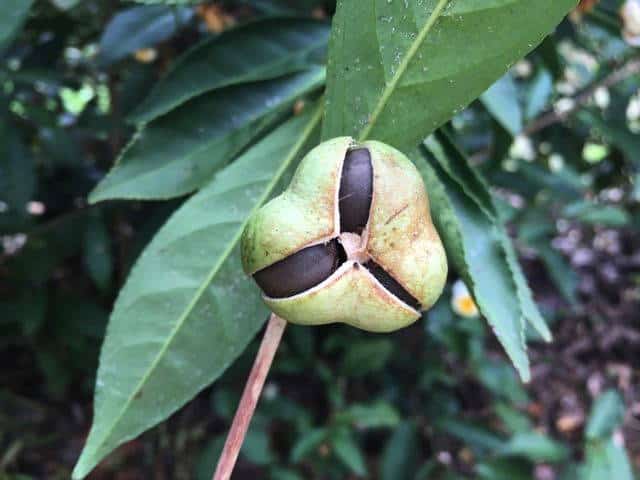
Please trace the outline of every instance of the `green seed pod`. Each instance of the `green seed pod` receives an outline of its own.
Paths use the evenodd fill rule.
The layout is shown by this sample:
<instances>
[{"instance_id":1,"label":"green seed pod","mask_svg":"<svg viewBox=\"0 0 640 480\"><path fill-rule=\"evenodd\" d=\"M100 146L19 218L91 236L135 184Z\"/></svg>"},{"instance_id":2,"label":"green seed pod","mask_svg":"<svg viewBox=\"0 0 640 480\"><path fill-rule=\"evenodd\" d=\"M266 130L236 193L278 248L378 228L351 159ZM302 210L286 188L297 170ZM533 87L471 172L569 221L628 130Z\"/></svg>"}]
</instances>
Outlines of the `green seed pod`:
<instances>
[{"instance_id":1,"label":"green seed pod","mask_svg":"<svg viewBox=\"0 0 640 480\"><path fill-rule=\"evenodd\" d=\"M369 141L358 144L350 137L339 137L322 143L307 154L300 164L287 190L266 204L251 217L243 234L241 246L243 268L262 289L264 301L274 313L293 323L312 325L342 322L370 331L387 332L409 325L420 317L420 311L430 308L441 294L447 275L447 263L444 248L431 220L427 194L420 174L408 158L394 148L376 141Z\"/></svg>"}]
</instances>

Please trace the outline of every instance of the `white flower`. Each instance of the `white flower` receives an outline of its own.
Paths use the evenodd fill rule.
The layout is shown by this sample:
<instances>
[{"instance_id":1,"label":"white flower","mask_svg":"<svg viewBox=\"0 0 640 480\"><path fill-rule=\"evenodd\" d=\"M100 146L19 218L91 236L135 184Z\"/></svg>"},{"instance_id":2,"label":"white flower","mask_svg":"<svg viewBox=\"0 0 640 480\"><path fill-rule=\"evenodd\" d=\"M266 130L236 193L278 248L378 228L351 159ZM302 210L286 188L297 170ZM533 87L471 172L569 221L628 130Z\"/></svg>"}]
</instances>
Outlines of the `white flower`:
<instances>
[{"instance_id":1,"label":"white flower","mask_svg":"<svg viewBox=\"0 0 640 480\"><path fill-rule=\"evenodd\" d=\"M533 144L532 140L528 137L524 135L517 135L514 139L514 141L510 148L510 152L509 153L511 157L516 158L522 159L528 161L533 161L536 157L536 151Z\"/></svg>"},{"instance_id":2,"label":"white flower","mask_svg":"<svg viewBox=\"0 0 640 480\"><path fill-rule=\"evenodd\" d=\"M454 312L459 315L468 318L476 318L479 314L478 309L466 285L461 280L457 280L453 285L452 290L451 306Z\"/></svg>"},{"instance_id":3,"label":"white flower","mask_svg":"<svg viewBox=\"0 0 640 480\"><path fill-rule=\"evenodd\" d=\"M605 109L609 106L610 102L610 94L608 89L604 87L598 87L595 91L593 97L595 104L601 109Z\"/></svg>"},{"instance_id":4,"label":"white flower","mask_svg":"<svg viewBox=\"0 0 640 480\"><path fill-rule=\"evenodd\" d=\"M567 114L572 111L575 107L575 101L571 98L564 97L559 99L554 105L555 112L559 115L563 115Z\"/></svg>"},{"instance_id":5,"label":"white flower","mask_svg":"<svg viewBox=\"0 0 640 480\"><path fill-rule=\"evenodd\" d=\"M533 71L533 67L530 61L525 59L522 59L515 64L513 68L513 72L517 77L526 78L531 75Z\"/></svg>"},{"instance_id":6,"label":"white flower","mask_svg":"<svg viewBox=\"0 0 640 480\"><path fill-rule=\"evenodd\" d=\"M25 245L27 240L27 236L22 233L17 233L19 234L9 235L1 237L2 246L5 254L10 256L15 254Z\"/></svg>"},{"instance_id":7,"label":"white flower","mask_svg":"<svg viewBox=\"0 0 640 480\"><path fill-rule=\"evenodd\" d=\"M631 122L635 121L640 120L640 94L633 96L630 100L626 110L626 116L628 121Z\"/></svg>"},{"instance_id":8,"label":"white flower","mask_svg":"<svg viewBox=\"0 0 640 480\"><path fill-rule=\"evenodd\" d=\"M554 153L549 156L549 157L548 161L549 167L552 172L557 172L563 169L564 167L564 157L558 153Z\"/></svg>"},{"instance_id":9,"label":"white flower","mask_svg":"<svg viewBox=\"0 0 640 480\"><path fill-rule=\"evenodd\" d=\"M27 212L32 215L36 215L37 216L42 215L45 213L46 209L45 205L41 202L37 201L31 201L27 203L26 208Z\"/></svg>"},{"instance_id":10,"label":"white flower","mask_svg":"<svg viewBox=\"0 0 640 480\"><path fill-rule=\"evenodd\" d=\"M640 134L640 90L636 95L632 96L627 107L626 111L627 125L631 132L635 134Z\"/></svg>"},{"instance_id":11,"label":"white flower","mask_svg":"<svg viewBox=\"0 0 640 480\"><path fill-rule=\"evenodd\" d=\"M626 0L621 9L620 14L623 25L623 37L628 44L640 47L640 0Z\"/></svg>"}]
</instances>

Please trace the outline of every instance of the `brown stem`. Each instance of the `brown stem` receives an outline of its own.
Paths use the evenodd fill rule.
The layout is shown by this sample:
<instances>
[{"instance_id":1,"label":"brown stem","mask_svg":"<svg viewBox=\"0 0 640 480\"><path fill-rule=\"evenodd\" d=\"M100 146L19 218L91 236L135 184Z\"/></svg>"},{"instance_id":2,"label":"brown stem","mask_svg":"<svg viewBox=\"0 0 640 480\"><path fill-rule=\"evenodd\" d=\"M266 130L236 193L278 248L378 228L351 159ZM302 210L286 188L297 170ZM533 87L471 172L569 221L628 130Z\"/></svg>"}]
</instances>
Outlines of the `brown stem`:
<instances>
[{"instance_id":1,"label":"brown stem","mask_svg":"<svg viewBox=\"0 0 640 480\"><path fill-rule=\"evenodd\" d=\"M561 113L553 111L547 112L535 120L524 129L522 133L526 135L530 135L553 125L564 121L577 110L591 99L596 90L600 87L604 87L609 88L620 82L640 73L640 60L636 59L632 59L619 68L615 70L601 80L592 85L573 98L574 102L574 106L567 111Z\"/></svg>"},{"instance_id":2,"label":"brown stem","mask_svg":"<svg viewBox=\"0 0 640 480\"><path fill-rule=\"evenodd\" d=\"M280 342L287 322L273 313L270 318L263 338L241 398L215 472L212 480L228 480L231 475L259 398L267 375Z\"/></svg>"}]
</instances>

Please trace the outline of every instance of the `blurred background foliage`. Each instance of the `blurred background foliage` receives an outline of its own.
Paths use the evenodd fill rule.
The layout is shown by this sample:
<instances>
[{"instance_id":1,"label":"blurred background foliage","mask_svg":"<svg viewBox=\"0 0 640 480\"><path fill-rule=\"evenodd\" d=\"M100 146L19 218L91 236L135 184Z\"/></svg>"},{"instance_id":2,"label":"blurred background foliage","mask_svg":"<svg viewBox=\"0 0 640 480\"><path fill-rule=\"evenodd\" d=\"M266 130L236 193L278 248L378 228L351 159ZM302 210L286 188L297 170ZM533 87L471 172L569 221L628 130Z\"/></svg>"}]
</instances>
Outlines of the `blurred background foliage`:
<instances>
[{"instance_id":1,"label":"blurred background foliage","mask_svg":"<svg viewBox=\"0 0 640 480\"><path fill-rule=\"evenodd\" d=\"M555 342L543 345L531 332L532 383L523 386L477 313L464 285L452 278L446 293L424 321L392 335L375 336L342 326L288 328L233 478L303 479L314 478L574 480L632 479L640 464L640 239L640 80L640 5L618 0L584 0L556 31L467 109L456 115L450 125L495 189L537 300L554 332ZM0 15L0 479L68 478L90 426L92 393L99 348L113 300L137 255L183 198L164 202L111 202L87 205L87 195L104 175L136 129L126 120L177 58L197 42L251 20L276 15L329 19L335 6L324 1L233 0L189 6L138 5L112 0L3 0ZM209 479L257 345L253 344L223 377L168 421L116 450L89 478Z\"/></svg>"}]
</instances>

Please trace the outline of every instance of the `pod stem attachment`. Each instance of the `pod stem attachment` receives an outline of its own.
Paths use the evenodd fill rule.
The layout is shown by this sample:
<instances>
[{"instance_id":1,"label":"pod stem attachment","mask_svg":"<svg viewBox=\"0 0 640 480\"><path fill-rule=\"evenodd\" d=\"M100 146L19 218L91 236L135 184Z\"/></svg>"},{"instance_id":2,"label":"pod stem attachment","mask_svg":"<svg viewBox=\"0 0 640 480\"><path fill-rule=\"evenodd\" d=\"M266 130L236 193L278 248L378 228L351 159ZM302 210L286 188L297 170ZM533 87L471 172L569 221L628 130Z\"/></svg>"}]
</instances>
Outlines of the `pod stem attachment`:
<instances>
[{"instance_id":1,"label":"pod stem attachment","mask_svg":"<svg viewBox=\"0 0 640 480\"><path fill-rule=\"evenodd\" d=\"M271 314L260 346L237 409L214 474L211 480L228 480L231 476L239 453L264 385L265 380L281 340L287 322L275 314Z\"/></svg>"}]
</instances>

